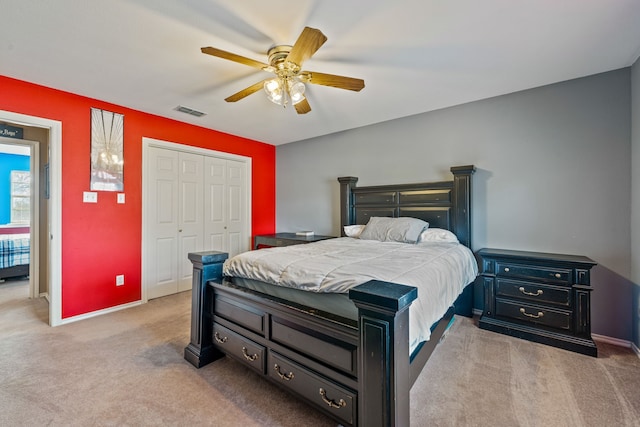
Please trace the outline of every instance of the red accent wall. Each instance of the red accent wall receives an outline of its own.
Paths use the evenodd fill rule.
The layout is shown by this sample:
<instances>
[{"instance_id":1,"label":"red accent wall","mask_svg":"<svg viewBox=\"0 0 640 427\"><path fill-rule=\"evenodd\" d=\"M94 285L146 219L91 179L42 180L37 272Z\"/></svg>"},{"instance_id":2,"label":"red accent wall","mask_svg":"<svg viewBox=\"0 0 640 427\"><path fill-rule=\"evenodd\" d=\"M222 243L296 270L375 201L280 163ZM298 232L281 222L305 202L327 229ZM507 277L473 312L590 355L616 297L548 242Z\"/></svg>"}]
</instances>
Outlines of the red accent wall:
<instances>
[{"instance_id":1,"label":"red accent wall","mask_svg":"<svg viewBox=\"0 0 640 427\"><path fill-rule=\"evenodd\" d=\"M141 296L142 164L142 138L146 137L246 156L252 158L252 235L275 232L275 146L168 119L97 100L6 77L0 76L0 110L8 111L55 120L62 122L62 317L66 318L140 300ZM90 107L103 109L124 115L124 184L126 204L116 204L116 192L99 192L97 204L82 203L82 193L90 190ZM125 285L116 287L114 277L119 274L125 274Z\"/></svg>"}]
</instances>

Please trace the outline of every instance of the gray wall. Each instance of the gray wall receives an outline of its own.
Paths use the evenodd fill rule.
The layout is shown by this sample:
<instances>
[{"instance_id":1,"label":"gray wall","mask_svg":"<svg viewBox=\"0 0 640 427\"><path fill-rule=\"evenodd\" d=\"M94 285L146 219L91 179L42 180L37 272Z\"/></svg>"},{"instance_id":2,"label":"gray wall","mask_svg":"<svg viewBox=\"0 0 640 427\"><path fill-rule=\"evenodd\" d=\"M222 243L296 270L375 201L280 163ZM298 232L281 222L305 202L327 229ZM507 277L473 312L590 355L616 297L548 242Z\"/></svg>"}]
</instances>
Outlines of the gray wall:
<instances>
[{"instance_id":1,"label":"gray wall","mask_svg":"<svg viewBox=\"0 0 640 427\"><path fill-rule=\"evenodd\" d=\"M631 248L631 264L632 268L631 277L634 284L633 289L633 308L632 312L633 324L633 340L637 348L640 347L640 59L638 59L632 67L631 72L632 99L631 112L631 116L632 160L632 199L631 222L632 237Z\"/></svg>"},{"instance_id":2,"label":"gray wall","mask_svg":"<svg viewBox=\"0 0 640 427\"><path fill-rule=\"evenodd\" d=\"M449 168L454 165L474 164L479 169L474 178L473 250L489 247L587 255L599 263L591 275L594 288L592 313L594 333L627 340L632 338L630 263L630 205L631 183L630 68L606 73L498 97L277 147L276 151L277 191L277 231L314 230L320 234L339 235L338 176L358 176L360 185L415 182L450 179Z\"/></svg>"}]
</instances>

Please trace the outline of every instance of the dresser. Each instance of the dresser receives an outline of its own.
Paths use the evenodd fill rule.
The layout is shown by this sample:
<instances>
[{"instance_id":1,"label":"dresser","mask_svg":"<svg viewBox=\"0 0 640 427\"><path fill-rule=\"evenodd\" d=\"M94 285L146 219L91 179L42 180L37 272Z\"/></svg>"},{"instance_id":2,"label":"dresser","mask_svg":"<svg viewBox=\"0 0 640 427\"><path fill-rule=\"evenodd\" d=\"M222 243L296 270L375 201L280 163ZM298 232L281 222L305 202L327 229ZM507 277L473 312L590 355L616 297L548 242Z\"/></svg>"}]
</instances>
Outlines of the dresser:
<instances>
[{"instance_id":1,"label":"dresser","mask_svg":"<svg viewBox=\"0 0 640 427\"><path fill-rule=\"evenodd\" d=\"M597 357L597 348L591 336L590 311L590 300L592 289L590 282L590 271L597 263L584 256L518 251L498 249L482 249L477 252L481 262L481 276L484 292L484 310L479 322L481 328Z\"/></svg>"},{"instance_id":2,"label":"dresser","mask_svg":"<svg viewBox=\"0 0 640 427\"><path fill-rule=\"evenodd\" d=\"M336 237L334 236L315 235L307 236L301 236L294 233L275 233L277 234L261 235L254 236L254 249L257 249L269 247L278 247L309 243Z\"/></svg>"}]
</instances>

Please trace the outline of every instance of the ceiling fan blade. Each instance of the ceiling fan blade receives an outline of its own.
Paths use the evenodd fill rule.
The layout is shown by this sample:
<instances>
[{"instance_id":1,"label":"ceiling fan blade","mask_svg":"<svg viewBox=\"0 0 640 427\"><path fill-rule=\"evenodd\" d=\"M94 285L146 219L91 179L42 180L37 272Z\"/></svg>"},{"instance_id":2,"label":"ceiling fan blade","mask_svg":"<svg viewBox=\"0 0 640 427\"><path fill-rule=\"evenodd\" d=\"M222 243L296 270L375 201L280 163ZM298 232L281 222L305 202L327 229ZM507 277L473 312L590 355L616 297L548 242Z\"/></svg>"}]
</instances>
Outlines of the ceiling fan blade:
<instances>
[{"instance_id":1,"label":"ceiling fan blade","mask_svg":"<svg viewBox=\"0 0 640 427\"><path fill-rule=\"evenodd\" d=\"M308 71L305 71L300 74L300 78L304 81L313 84L335 87L337 88L355 91L360 91L365 85L364 80L355 78Z\"/></svg>"},{"instance_id":2,"label":"ceiling fan blade","mask_svg":"<svg viewBox=\"0 0 640 427\"><path fill-rule=\"evenodd\" d=\"M225 97L225 101L230 102L235 102L240 100L260 90L264 87L264 83L271 79L266 79L250 86L226 98Z\"/></svg>"},{"instance_id":3,"label":"ceiling fan blade","mask_svg":"<svg viewBox=\"0 0 640 427\"><path fill-rule=\"evenodd\" d=\"M320 30L308 27L305 27L293 46L286 59L286 61L294 63L299 66L302 66L302 63L308 59L326 42L327 38Z\"/></svg>"},{"instance_id":4,"label":"ceiling fan blade","mask_svg":"<svg viewBox=\"0 0 640 427\"><path fill-rule=\"evenodd\" d=\"M267 71L273 71L273 69L270 65L239 55L215 48L211 47L203 47L201 49L202 53L208 54L214 56L257 68Z\"/></svg>"},{"instance_id":5,"label":"ceiling fan blade","mask_svg":"<svg viewBox=\"0 0 640 427\"><path fill-rule=\"evenodd\" d=\"M301 100L301 101L294 105L295 108L298 114L305 114L311 111L311 108L306 97Z\"/></svg>"}]
</instances>

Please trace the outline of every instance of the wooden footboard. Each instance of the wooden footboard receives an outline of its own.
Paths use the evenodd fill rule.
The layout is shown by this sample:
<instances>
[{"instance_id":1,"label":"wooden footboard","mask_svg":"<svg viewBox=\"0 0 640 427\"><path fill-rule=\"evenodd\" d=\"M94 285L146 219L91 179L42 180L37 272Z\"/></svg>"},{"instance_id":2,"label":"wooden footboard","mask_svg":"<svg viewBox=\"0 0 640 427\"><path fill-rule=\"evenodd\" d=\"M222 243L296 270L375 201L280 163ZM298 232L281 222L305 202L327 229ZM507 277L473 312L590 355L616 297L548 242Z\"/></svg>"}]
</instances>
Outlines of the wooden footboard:
<instances>
[{"instance_id":1,"label":"wooden footboard","mask_svg":"<svg viewBox=\"0 0 640 427\"><path fill-rule=\"evenodd\" d=\"M326 318L276 300L261 297L259 293L242 289L222 281L222 264L227 257L226 253L211 251L188 254L194 266L192 303L191 340L184 353L185 359L198 368L224 355L233 357L311 404L344 425L359 426L409 426L409 393L412 382L409 353L409 306L417 296L417 288L380 281L371 281L353 288L348 294L360 311L357 325Z\"/></svg>"}]
</instances>

